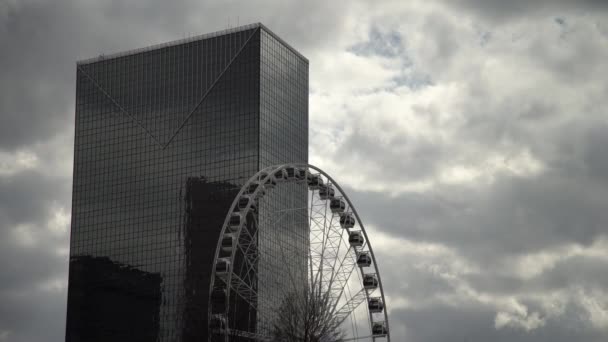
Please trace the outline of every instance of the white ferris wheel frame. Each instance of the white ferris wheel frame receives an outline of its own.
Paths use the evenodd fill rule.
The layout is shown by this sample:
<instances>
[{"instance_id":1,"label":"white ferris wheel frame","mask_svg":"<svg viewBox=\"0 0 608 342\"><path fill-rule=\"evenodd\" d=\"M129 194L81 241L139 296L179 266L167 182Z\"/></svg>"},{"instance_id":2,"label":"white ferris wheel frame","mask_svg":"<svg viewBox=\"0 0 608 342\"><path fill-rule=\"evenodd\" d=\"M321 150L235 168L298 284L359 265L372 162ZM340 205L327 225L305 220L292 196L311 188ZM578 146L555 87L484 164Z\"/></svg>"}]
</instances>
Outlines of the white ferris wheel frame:
<instances>
[{"instance_id":1,"label":"white ferris wheel frame","mask_svg":"<svg viewBox=\"0 0 608 342\"><path fill-rule=\"evenodd\" d=\"M314 170L327 179L329 184L336 188L340 194L340 198L346 201L349 209L355 217L356 221L365 240L365 246L369 252L375 273L364 273L363 267L359 267L359 276L362 280L364 274L375 274L378 281L378 288L383 305L384 324L387 334L378 336L371 335L360 338L371 338L375 341L378 337L390 342L390 333L388 315L385 297L380 272L371 244L364 226L355 208L346 194L335 180L321 169L311 164L295 163L268 166L254 175L243 185L233 201L227 214L220 232L215 252L210 280L207 323L209 330L209 341L211 341L212 331L212 297L216 278L222 278L216 274L216 268L221 251L223 238L228 235L240 237L243 226L247 223L246 219L253 203L266 191L265 184L278 172L289 168L304 169L308 175L309 170ZM231 266L225 281L226 310L230 307L230 293L233 289L232 268ZM235 211L239 201L252 184L258 184L254 191L248 194L253 200L248 202L247 206L240 211ZM230 231L230 220L232 213L245 212L244 220L239 225L236 231ZM255 333L239 332L238 336L259 339L263 337ZM225 342L229 339L228 317L226 317ZM229 259L234 260L237 249L233 247ZM369 302L368 290L361 290L365 294L364 301ZM372 314L368 312L369 323L371 333ZM361 300L353 309L362 303ZM347 339L346 341L358 339Z\"/></svg>"}]
</instances>

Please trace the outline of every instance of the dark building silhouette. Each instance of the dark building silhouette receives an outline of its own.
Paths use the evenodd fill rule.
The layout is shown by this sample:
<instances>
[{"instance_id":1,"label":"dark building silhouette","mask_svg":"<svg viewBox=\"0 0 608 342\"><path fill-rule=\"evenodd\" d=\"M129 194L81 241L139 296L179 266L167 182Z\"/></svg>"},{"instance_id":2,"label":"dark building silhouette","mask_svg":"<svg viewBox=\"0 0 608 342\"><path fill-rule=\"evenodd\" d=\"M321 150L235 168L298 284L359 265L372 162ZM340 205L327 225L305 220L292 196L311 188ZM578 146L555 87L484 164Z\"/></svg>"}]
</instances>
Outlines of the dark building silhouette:
<instances>
[{"instance_id":1,"label":"dark building silhouette","mask_svg":"<svg viewBox=\"0 0 608 342\"><path fill-rule=\"evenodd\" d=\"M152 273L144 272L133 267L116 263L105 257L97 257L84 256L71 258L70 264L72 271L69 281L72 287L71 300L71 313L68 317L68 326L72 327L70 338L83 341L150 341L155 339L159 331L160 308L161 302L161 283L162 279L158 273Z\"/></svg>"},{"instance_id":2,"label":"dark building silhouette","mask_svg":"<svg viewBox=\"0 0 608 342\"><path fill-rule=\"evenodd\" d=\"M201 341L207 338L207 302L209 298L209 278L219 232L232 200L242 185L259 169L269 165L290 162L308 162L308 61L260 23L153 47L81 61L77 65L75 152L66 341ZM268 219L270 208L281 207L280 200L288 197L306 205L306 188L294 186L276 192L275 197L259 212L260 220ZM259 276L271 280L277 278L270 261ZM267 313L259 312L242 319L245 324L250 324ZM298 248L306 248L306 242L298 240ZM260 301L272 300L260 294Z\"/></svg>"}]
</instances>

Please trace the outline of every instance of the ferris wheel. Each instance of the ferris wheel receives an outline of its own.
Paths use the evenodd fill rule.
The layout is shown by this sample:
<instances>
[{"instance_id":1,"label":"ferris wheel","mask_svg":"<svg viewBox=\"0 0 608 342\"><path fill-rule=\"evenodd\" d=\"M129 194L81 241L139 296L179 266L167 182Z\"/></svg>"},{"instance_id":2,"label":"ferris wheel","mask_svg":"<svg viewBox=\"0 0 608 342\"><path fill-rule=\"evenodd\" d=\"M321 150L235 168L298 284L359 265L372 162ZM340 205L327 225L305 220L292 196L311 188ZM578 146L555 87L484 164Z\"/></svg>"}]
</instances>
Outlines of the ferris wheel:
<instances>
[{"instance_id":1,"label":"ferris wheel","mask_svg":"<svg viewBox=\"0 0 608 342\"><path fill-rule=\"evenodd\" d=\"M287 164L264 168L250 178L237 194L227 214L217 243L210 281L208 311L209 341L301 341L313 337L320 341L331 341L338 337L343 341L390 341L387 309L379 269L366 231L353 205L339 185L321 169L307 164Z\"/></svg>"}]
</instances>

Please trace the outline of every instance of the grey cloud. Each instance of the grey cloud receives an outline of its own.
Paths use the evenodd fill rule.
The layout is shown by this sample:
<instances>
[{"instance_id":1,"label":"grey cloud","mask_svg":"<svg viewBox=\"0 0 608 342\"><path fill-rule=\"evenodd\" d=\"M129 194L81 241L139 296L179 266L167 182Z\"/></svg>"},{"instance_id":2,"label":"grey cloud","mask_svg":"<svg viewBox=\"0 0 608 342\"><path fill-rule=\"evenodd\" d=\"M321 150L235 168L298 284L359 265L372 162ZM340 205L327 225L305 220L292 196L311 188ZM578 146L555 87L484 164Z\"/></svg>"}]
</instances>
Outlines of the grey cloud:
<instances>
[{"instance_id":1,"label":"grey cloud","mask_svg":"<svg viewBox=\"0 0 608 342\"><path fill-rule=\"evenodd\" d=\"M351 51L362 56L379 55L389 57L407 57L403 55L405 47L400 34L396 31L382 32L376 27L371 27L369 34L369 39L365 42L356 44L348 49Z\"/></svg>"},{"instance_id":2,"label":"grey cloud","mask_svg":"<svg viewBox=\"0 0 608 342\"><path fill-rule=\"evenodd\" d=\"M463 279L481 293L487 293L499 296L533 296L539 293L550 293L554 291L572 291L577 288L583 289L587 291L601 290L608 281L608 265L599 259L586 256L563 256L563 259L558 260L554 265L550 265L540 273L528 279L524 279L514 274L498 274L492 269L485 269L483 273L466 275Z\"/></svg>"},{"instance_id":3,"label":"grey cloud","mask_svg":"<svg viewBox=\"0 0 608 342\"><path fill-rule=\"evenodd\" d=\"M591 119L578 123L567 120L565 125L536 136L527 131L527 124L550 126L552 116L541 116L529 122L521 119L507 133L532 149L547 166L546 170L534 176L521 177L499 172L493 184L445 185L424 193L405 192L395 196L348 187L346 190L365 223L391 235L415 241L436 243L446 246L473 267L480 269L481 273L456 275L457 279L478 292L493 297L509 296L516 298L534 297L541 293L572 293L577 289L588 291L601 290L606 282L606 263L601 259L582 256L563 257L527 280L508 268L517 257L570 246L586 249L599 239L608 237L608 215L605 209L608 198L605 188L605 169L608 156L601 147L608 131L605 125ZM390 252L376 249L380 259L388 293L393 296L402 296L420 304L447 295L461 297L453 283L436 275L434 269L451 260L428 259L429 267L413 267L424 262L424 255L420 259L397 260ZM606 333L592 326L583 304L573 301L566 312L550 320L540 330L526 333L508 328L498 331L489 322L482 327L468 327L471 340L539 341L546 340L565 340L600 341ZM440 316L443 309L423 307L407 310L407 316L392 315L392 320L408 326L414 341L442 341L451 325L430 331L433 321L422 324L423 319L418 317L426 310ZM388 152L370 154L378 146L366 139L348 139L350 151L368 151L367 160L383 169L376 174L399 180L387 165L399 165ZM411 171L420 168L420 163L409 166L405 163L401 165L403 177L412 177ZM491 321L497 311L488 309L486 320ZM472 312L465 307L462 311L464 318ZM429 164L425 172L433 172L434 164ZM446 157L442 152L430 160ZM464 324L481 324L478 320ZM485 143L493 144L489 136Z\"/></svg>"},{"instance_id":4,"label":"grey cloud","mask_svg":"<svg viewBox=\"0 0 608 342\"><path fill-rule=\"evenodd\" d=\"M335 154L352 162L361 163L361 169L374 169L376 172L378 167L382 167L382 176L388 179L397 179L406 178L414 180L422 179L439 167L439 162L446 156L441 144L427 139L404 136L389 137L385 136L381 138L373 135L379 132L366 132L365 127L355 127L353 131L345 134L345 138L338 148Z\"/></svg>"},{"instance_id":5,"label":"grey cloud","mask_svg":"<svg viewBox=\"0 0 608 342\"><path fill-rule=\"evenodd\" d=\"M513 177L505 173L498 173L496 182L488 187L444 186L427 195L408 194L394 198L366 193L362 196L366 208L371 208L373 217L396 233L407 235L415 239L448 241L459 244L459 248L486 254L488 258L473 254L471 259L490 260L571 242L587 245L606 232L605 227L608 218L602 208L607 199L598 182L604 174L606 156L601 147L606 130L602 117L605 100L585 94L581 114L568 112L546 91L531 84L529 92L517 92L509 97L498 100L494 90L472 73L470 92L463 111L467 114L467 121L458 129L454 144L429 141L417 141L407 138L384 144L361 133L366 129L355 127L339 150L338 156L346 156L357 162L364 162L363 169L369 164L381 167L382 171L373 173L388 180L412 180L439 171L451 155L459 155L459 140L490 148L509 155L521 147L528 148L548 169L544 172L530 178ZM574 44L587 44L590 50L586 53L576 54L591 68L598 65L597 45L577 39ZM390 221L390 213L405 213L410 221L403 228ZM568 80L572 71L550 65L543 66L553 74ZM534 50L528 58L536 61L538 51ZM578 96L574 91L560 96ZM596 78L592 80L602 86L602 82ZM504 162L508 167L509 161L507 157ZM586 74L579 70L575 74ZM492 243L483 243L486 239Z\"/></svg>"},{"instance_id":6,"label":"grey cloud","mask_svg":"<svg viewBox=\"0 0 608 342\"><path fill-rule=\"evenodd\" d=\"M0 299L3 304L0 308L0 316L3 320L0 324L0 330L8 329L9 333L9 341L13 342L50 341L59 341L64 340L65 326L65 307L67 299L67 294L65 291L57 292L46 292L35 291L25 294L17 295L10 293L4 293L0 292Z\"/></svg>"},{"instance_id":7,"label":"grey cloud","mask_svg":"<svg viewBox=\"0 0 608 342\"><path fill-rule=\"evenodd\" d=\"M25 341L62 340L64 330L66 294L61 288L54 290L40 288L50 281L59 281L58 287L67 280L67 256L60 252L68 247L69 234L51 231L45 226L51 218L51 210L55 204L69 205L69 184L35 171L29 171L8 177L0 177L0 303L0 330L8 329L10 333L10 341ZM31 245L20 245L16 230L18 225L22 226L32 238Z\"/></svg>"},{"instance_id":8,"label":"grey cloud","mask_svg":"<svg viewBox=\"0 0 608 342\"><path fill-rule=\"evenodd\" d=\"M407 48L405 38L400 32L390 29L386 31L381 29L376 26L372 26L369 31L367 40L350 46L347 50L357 55L366 57L375 56L398 59L401 65L401 72L393 77L394 86L406 86L412 89L419 89L432 84L430 75L414 69L414 64ZM447 48L446 44L442 44L443 50Z\"/></svg>"},{"instance_id":9,"label":"grey cloud","mask_svg":"<svg viewBox=\"0 0 608 342\"><path fill-rule=\"evenodd\" d=\"M459 0L457 1L445 1L445 4L457 10L463 11L467 13L476 13L489 21L503 23L506 21L521 18L530 15L538 14L561 15L575 11L585 13L608 10L608 2L601 0L583 0L579 1L557 0L539 0L535 1L519 0L506 1L496 0Z\"/></svg>"},{"instance_id":10,"label":"grey cloud","mask_svg":"<svg viewBox=\"0 0 608 342\"><path fill-rule=\"evenodd\" d=\"M608 150L604 147L608 146L608 126L604 124L600 124L593 127L587 132L585 144L583 146L583 152L582 165L585 166L588 173L591 178L600 180L604 182L608 181Z\"/></svg>"},{"instance_id":11,"label":"grey cloud","mask_svg":"<svg viewBox=\"0 0 608 342\"><path fill-rule=\"evenodd\" d=\"M603 259L585 256L561 257L555 263L529 279L523 279L507 267L520 256L571 246L586 249L599 239L608 237L608 215L604 209L608 199L605 189L605 165L607 156L602 149L606 129L604 125L589 121L584 124L572 125L538 138L546 141L536 147L549 167L537 176L520 177L502 173L492 185L441 186L428 193L405 193L391 197L379 193L347 188L347 193L359 211L365 224L371 225L394 236L416 241L436 243L446 246L474 268L479 268L481 273L456 275L456 279L489 298L507 297L520 298L534 297L541 293L568 293L575 297L574 290L603 291L607 264ZM419 304L427 302L427 306L394 312L391 319L407 326L411 341L442 341L457 336L471 340L514 341L599 341L605 339L605 332L593 326L584 304L571 298L567 302L567 309L556 317L545 318L547 314L539 302L529 299L524 301L531 311L535 308L546 321L545 325L529 332L509 327L494 329L493 320L497 312L495 308L458 307L459 314L448 315L454 308L437 306L436 299L447 295L463 298L456 288L457 284L436 275L434 269L451 260L430 260L428 268L412 267L424 261L424 255L419 259L394 261L390 252L376 249L383 264L383 276L389 294L407 298ZM558 147L555 152L544 144ZM408 286L396 286L405 282ZM370 142L360 141L364 146Z\"/></svg>"},{"instance_id":12,"label":"grey cloud","mask_svg":"<svg viewBox=\"0 0 608 342\"><path fill-rule=\"evenodd\" d=\"M4 149L11 149L18 146L43 141L65 125L70 124L72 104L70 86L75 74L70 70L74 60L64 53L70 40L56 39L60 37L70 37L70 28L58 27L56 21L69 23L65 16L69 17L69 6L66 13L56 12L55 6L33 6L21 5L9 12L0 33L0 42L5 48L0 57L0 63L3 69L3 76L0 82L0 110L3 122L0 129L0 146Z\"/></svg>"},{"instance_id":13,"label":"grey cloud","mask_svg":"<svg viewBox=\"0 0 608 342\"><path fill-rule=\"evenodd\" d=\"M497 276L492 269L485 269L479 275L456 276L457 281L451 276L446 277L438 276L437 269L443 266L424 254L412 259L398 260L388 251L379 250L376 255L382 262L384 289L393 297L406 298L408 306L392 308L390 317L395 339L415 342L424 341L443 341L447 340L468 341L602 341L606 334L591 323L589 309L575 291L583 286L596 286L603 282L605 267L594 260L575 257L559 263L555 268L530 280L524 280L509 276ZM496 327L495 320L499 312L512 312L503 302L509 298L516 298L519 304L528 310L523 315L512 313L516 319L539 319L543 322L529 331L516 324ZM549 294L554 291L569 293L570 297L560 297L553 299L538 298L538 294ZM462 292L459 288L461 281L473 289L473 293ZM546 306L553 307L562 307L557 315ZM581 266L578 271L572 269ZM405 336L401 331L405 327ZM442 262L450 263L449 259ZM587 287L585 291L593 290Z\"/></svg>"},{"instance_id":14,"label":"grey cloud","mask_svg":"<svg viewBox=\"0 0 608 342\"><path fill-rule=\"evenodd\" d=\"M500 179L490 189L482 190L465 187L444 188L439 195L403 194L393 198L378 194L353 191L352 196L357 205L365 208L366 221L394 234L407 237L413 240L437 242L455 247L473 260L483 263L495 262L511 255L533 252L570 243L588 245L600 236L605 235L608 216L604 208L607 199L604 191L595 184L545 174L529 179L506 177ZM396 214L401 218L394 220Z\"/></svg>"},{"instance_id":15,"label":"grey cloud","mask_svg":"<svg viewBox=\"0 0 608 342\"><path fill-rule=\"evenodd\" d=\"M468 303L457 307L438 304L434 306L423 309L407 310L394 310L393 317L406 323L406 335L404 340L415 342L471 341L496 341L500 342L525 341L533 342L546 341L580 341L599 342L605 340L605 336L600 332L590 329L581 318L583 314L577 306L573 305L568 306L565 313L561 319L548 319L544 326L532 331L527 331L511 327L495 328L494 323L495 313L493 308L478 303Z\"/></svg>"},{"instance_id":16,"label":"grey cloud","mask_svg":"<svg viewBox=\"0 0 608 342\"><path fill-rule=\"evenodd\" d=\"M440 305L435 306L424 309L406 310L395 310L392 315L405 323L406 329L406 335L404 339L413 342L466 341L496 341L496 332L493 325L494 316L491 308L470 304L456 308L448 306Z\"/></svg>"},{"instance_id":17,"label":"grey cloud","mask_svg":"<svg viewBox=\"0 0 608 342\"><path fill-rule=\"evenodd\" d=\"M0 267L2 271L0 278L0 330L7 330L11 332L10 341L58 341L63 339L65 323L66 291L64 287L68 273L68 257L57 253L56 248L65 248L68 235L52 236L39 230L34 230L38 243L33 246L16 246L12 241L11 237L3 233L0 237L3 241L0 245Z\"/></svg>"},{"instance_id":18,"label":"grey cloud","mask_svg":"<svg viewBox=\"0 0 608 342\"><path fill-rule=\"evenodd\" d=\"M47 177L41 170L32 170L19 173L10 177L0 177L0 214L2 226L14 225L20 223L27 223L40 224L45 223L46 219L47 211L54 201L60 204L68 204L71 197L71 182L68 180L55 179L51 177Z\"/></svg>"},{"instance_id":19,"label":"grey cloud","mask_svg":"<svg viewBox=\"0 0 608 342\"><path fill-rule=\"evenodd\" d=\"M405 298L411 306L392 308L390 318L396 334L392 338L411 341L443 341L447 340L486 341L601 341L606 334L591 323L588 305L578 297L576 289L592 290L603 289L605 266L596 260L574 257L558 263L554 268L530 280L524 280L509 276L496 275L493 269L484 269L481 274L456 277L458 281L451 276L446 277L438 276L437 270L443 267L437 261L449 264L451 260L435 260L431 257L422 255L412 259L398 260L390 252L376 249L378 259L382 261L383 281L387 292L393 297ZM498 312L511 312L502 303L507 298L517 298L519 304L527 308L527 316L515 315L516 319L533 319L534 315L543 322L529 332L520 326L507 325L497 328L494 323ZM570 294L569 298L560 296L554 299L537 298L539 294L549 294L554 291ZM556 315L546 307L556 306L555 299L563 302L561 311ZM458 289L462 281L476 291L471 294ZM400 332L403 327L407 330L405 336Z\"/></svg>"},{"instance_id":20,"label":"grey cloud","mask_svg":"<svg viewBox=\"0 0 608 342\"><path fill-rule=\"evenodd\" d=\"M605 290L605 284L608 284L608 264L592 257L584 256L575 256L559 262L552 268L536 279L532 281L533 285L537 281L539 290L549 290L558 288L565 289L572 287L581 286L589 290Z\"/></svg>"},{"instance_id":21,"label":"grey cloud","mask_svg":"<svg viewBox=\"0 0 608 342\"><path fill-rule=\"evenodd\" d=\"M530 48L530 53L540 69L548 69L563 82L584 85L605 67L607 55L605 50L600 47L606 43L607 39L601 36L601 32L598 26L595 26L586 30L572 30L562 25L561 31L557 33L555 38L547 41L537 40L533 41ZM556 46L556 40L561 44Z\"/></svg>"}]
</instances>

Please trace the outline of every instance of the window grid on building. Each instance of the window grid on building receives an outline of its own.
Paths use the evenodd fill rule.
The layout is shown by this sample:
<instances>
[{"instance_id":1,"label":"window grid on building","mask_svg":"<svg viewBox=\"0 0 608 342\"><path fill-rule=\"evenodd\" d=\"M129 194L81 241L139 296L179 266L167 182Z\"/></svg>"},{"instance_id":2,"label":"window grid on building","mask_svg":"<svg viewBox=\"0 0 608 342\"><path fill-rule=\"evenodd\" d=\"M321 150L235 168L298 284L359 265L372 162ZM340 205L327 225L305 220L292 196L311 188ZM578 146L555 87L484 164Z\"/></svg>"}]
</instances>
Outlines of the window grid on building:
<instances>
[{"instance_id":1,"label":"window grid on building","mask_svg":"<svg viewBox=\"0 0 608 342\"><path fill-rule=\"evenodd\" d=\"M77 67L76 118L70 271L66 341L88 341L94 333L96 339L142 341L199 341L206 337L208 288L212 261L221 224L234 197L242 184L262 166L288 162L308 162L308 62L261 25L251 25L246 27L166 46L82 62ZM307 203L304 189L294 189L297 199ZM304 242L296 239L295 248L304 248ZM294 194L283 192L275 202ZM270 268L267 275L272 282L276 276Z\"/></svg>"}]
</instances>

